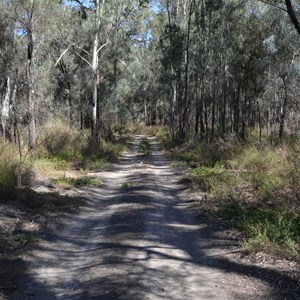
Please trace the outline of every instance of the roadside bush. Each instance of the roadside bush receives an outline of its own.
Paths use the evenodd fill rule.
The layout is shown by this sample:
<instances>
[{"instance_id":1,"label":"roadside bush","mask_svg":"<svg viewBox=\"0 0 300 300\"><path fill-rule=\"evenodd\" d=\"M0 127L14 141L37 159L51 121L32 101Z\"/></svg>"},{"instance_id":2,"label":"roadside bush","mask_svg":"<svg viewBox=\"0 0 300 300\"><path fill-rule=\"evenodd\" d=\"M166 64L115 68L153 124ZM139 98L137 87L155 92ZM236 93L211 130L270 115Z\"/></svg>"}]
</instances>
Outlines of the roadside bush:
<instances>
[{"instance_id":1,"label":"roadside bush","mask_svg":"<svg viewBox=\"0 0 300 300\"><path fill-rule=\"evenodd\" d=\"M44 149L46 150L46 155L51 156L59 157L64 160L69 161L74 157L80 154L82 143L81 144L82 136L77 131L72 128L66 123L60 120L57 120L46 123L41 134L43 142Z\"/></svg>"},{"instance_id":2,"label":"roadside bush","mask_svg":"<svg viewBox=\"0 0 300 300\"><path fill-rule=\"evenodd\" d=\"M232 222L233 226L244 232L246 238L242 245L245 250L253 252L264 251L276 253L286 257L291 257L300 260L300 144L298 140L288 144L273 146L254 142L246 144L239 143L235 141L225 141L221 139L211 144L196 142L188 142L170 149L170 153L175 160L184 161L188 168L185 177L186 182L208 194L211 205L204 202L198 203L207 211Z\"/></svg>"},{"instance_id":3,"label":"roadside bush","mask_svg":"<svg viewBox=\"0 0 300 300\"><path fill-rule=\"evenodd\" d=\"M276 148L266 147L262 149L258 149L252 146L244 147L244 148L240 155L236 156L230 163L230 167L236 170L243 181L252 185L257 192L256 196L261 200L265 200L269 201L276 198L284 189L288 187L290 178L286 176L291 167L287 158L287 151L283 148Z\"/></svg>"},{"instance_id":4,"label":"roadside bush","mask_svg":"<svg viewBox=\"0 0 300 300\"><path fill-rule=\"evenodd\" d=\"M149 156L151 155L151 149L149 141L147 139L143 139L140 143L138 148L138 152L143 154L143 155L148 157Z\"/></svg>"},{"instance_id":5,"label":"roadside bush","mask_svg":"<svg viewBox=\"0 0 300 300\"><path fill-rule=\"evenodd\" d=\"M60 177L62 178L52 179L52 180L55 184L63 186L73 186L77 187L92 186L97 186L101 184L101 183L100 179L92 177L82 177L76 178Z\"/></svg>"},{"instance_id":6,"label":"roadside bush","mask_svg":"<svg viewBox=\"0 0 300 300\"><path fill-rule=\"evenodd\" d=\"M106 141L102 140L100 144L96 144L92 141L91 140L83 150L82 154L83 156L83 160L85 161L85 165L93 165L93 162L98 161L100 165L105 163L106 162L116 162L118 159L121 152L125 150L127 146L125 141L124 140L112 142L113 141Z\"/></svg>"},{"instance_id":7,"label":"roadside bush","mask_svg":"<svg viewBox=\"0 0 300 300\"><path fill-rule=\"evenodd\" d=\"M4 194L9 193L10 193L16 188L17 182L16 171L17 161L16 156L17 152L15 146L1 139L0 140L0 193Z\"/></svg>"}]
</instances>

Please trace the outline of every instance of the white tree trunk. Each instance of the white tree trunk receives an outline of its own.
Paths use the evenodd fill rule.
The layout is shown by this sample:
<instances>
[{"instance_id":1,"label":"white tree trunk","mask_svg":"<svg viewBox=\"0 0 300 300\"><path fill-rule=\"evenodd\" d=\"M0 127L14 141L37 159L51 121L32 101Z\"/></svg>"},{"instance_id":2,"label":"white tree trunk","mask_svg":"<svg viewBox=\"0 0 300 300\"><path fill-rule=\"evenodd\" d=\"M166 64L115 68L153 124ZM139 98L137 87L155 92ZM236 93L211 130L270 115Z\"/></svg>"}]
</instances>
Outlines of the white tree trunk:
<instances>
[{"instance_id":1,"label":"white tree trunk","mask_svg":"<svg viewBox=\"0 0 300 300\"><path fill-rule=\"evenodd\" d=\"M11 92L10 83L10 79L8 76L7 81L7 85L4 99L2 104L1 115L2 127L4 140L6 137L6 128L7 120L9 117L9 101Z\"/></svg>"},{"instance_id":2,"label":"white tree trunk","mask_svg":"<svg viewBox=\"0 0 300 300\"><path fill-rule=\"evenodd\" d=\"M96 137L98 128L97 127L97 101L98 93L97 95L98 83L98 51L97 53L99 40L98 39L98 33L97 31L94 38L93 47L93 52L92 71L92 76L93 90L92 109L92 114L93 132L93 136Z\"/></svg>"},{"instance_id":3,"label":"white tree trunk","mask_svg":"<svg viewBox=\"0 0 300 300\"><path fill-rule=\"evenodd\" d=\"M35 53L34 48L35 44L34 25L33 11L34 9L34 0L31 0L31 14L28 21L29 22L27 31L28 37L28 56L27 69L28 91L28 102L29 124L28 128L29 136L28 145L29 149L35 148L36 144L36 130L34 110L34 80L33 71L34 55Z\"/></svg>"},{"instance_id":4,"label":"white tree trunk","mask_svg":"<svg viewBox=\"0 0 300 300\"><path fill-rule=\"evenodd\" d=\"M99 34L101 22L101 13L100 0L95 0L95 14L96 12L95 21L95 32L93 44L93 50L92 71L92 79L93 89L92 110L92 123L93 137L95 142L98 143L99 135L99 130L100 130L97 118L98 93L98 68L99 38Z\"/></svg>"}]
</instances>

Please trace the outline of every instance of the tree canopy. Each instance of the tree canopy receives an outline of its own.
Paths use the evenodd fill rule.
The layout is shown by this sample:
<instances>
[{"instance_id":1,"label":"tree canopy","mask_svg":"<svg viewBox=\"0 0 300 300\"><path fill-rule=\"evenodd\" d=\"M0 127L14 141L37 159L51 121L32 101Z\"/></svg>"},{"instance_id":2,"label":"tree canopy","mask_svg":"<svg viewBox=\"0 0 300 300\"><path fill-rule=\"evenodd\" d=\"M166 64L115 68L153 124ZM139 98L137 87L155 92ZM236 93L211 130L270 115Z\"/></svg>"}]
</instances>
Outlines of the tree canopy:
<instances>
[{"instance_id":1,"label":"tree canopy","mask_svg":"<svg viewBox=\"0 0 300 300\"><path fill-rule=\"evenodd\" d=\"M233 135L240 139L246 139L249 133L256 130L262 135L264 131L272 142L277 136L282 140L285 134L299 135L299 39L300 29L297 13L299 2L287 0L246 1L230 0L207 1L203 0L159 0L154 1L132 0L75 0L61 1L39 0L1 0L0 5L0 81L1 127L2 133L7 139L15 140L17 126L28 129L28 147L35 147L39 129L50 118L63 118L68 120L72 126L90 129L95 143L105 137L110 127L120 124L137 123L143 122L147 125L163 124L169 127L174 137L180 139L191 135L210 141L219 136Z\"/></svg>"}]
</instances>

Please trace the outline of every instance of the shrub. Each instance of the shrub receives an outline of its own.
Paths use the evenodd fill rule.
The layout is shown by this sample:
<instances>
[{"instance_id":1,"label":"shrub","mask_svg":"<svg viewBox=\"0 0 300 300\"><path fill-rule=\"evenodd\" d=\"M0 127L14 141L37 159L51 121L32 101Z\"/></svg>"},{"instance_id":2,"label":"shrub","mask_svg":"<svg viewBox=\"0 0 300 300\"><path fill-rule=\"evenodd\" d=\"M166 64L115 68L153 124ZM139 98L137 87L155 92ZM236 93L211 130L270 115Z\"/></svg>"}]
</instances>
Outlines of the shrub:
<instances>
[{"instance_id":1,"label":"shrub","mask_svg":"<svg viewBox=\"0 0 300 300\"><path fill-rule=\"evenodd\" d=\"M4 194L10 193L16 188L17 182L16 173L17 161L16 156L17 152L15 146L1 139L0 142L0 192Z\"/></svg>"},{"instance_id":2,"label":"shrub","mask_svg":"<svg viewBox=\"0 0 300 300\"><path fill-rule=\"evenodd\" d=\"M230 190L232 188L236 185L236 181L235 174L228 171L223 165L218 164L213 167L208 167L202 166L194 169L189 172L189 177L192 181L192 182L197 184L203 191L212 193L218 197L226 197Z\"/></svg>"},{"instance_id":3,"label":"shrub","mask_svg":"<svg viewBox=\"0 0 300 300\"><path fill-rule=\"evenodd\" d=\"M55 156L68 161L80 153L81 142L80 144L81 139L79 133L75 130L71 128L68 124L60 120L56 120L50 122L45 125L41 134L43 142L43 145L46 151L46 154L50 156Z\"/></svg>"},{"instance_id":4,"label":"shrub","mask_svg":"<svg viewBox=\"0 0 300 300\"><path fill-rule=\"evenodd\" d=\"M286 176L290 168L290 165L287 159L287 151L283 148L276 148L266 147L262 149L257 149L251 146L244 147L244 148L240 155L236 156L230 163L230 166L234 169L239 172L241 178L246 182L252 185L257 192L257 197L262 200L271 200L279 196L277 194L282 192L284 188L288 187L290 178Z\"/></svg>"},{"instance_id":5,"label":"shrub","mask_svg":"<svg viewBox=\"0 0 300 300\"><path fill-rule=\"evenodd\" d=\"M74 178L63 177L56 179L52 179L52 180L55 184L62 185L73 186L77 187L92 186L97 186L101 184L101 183L100 179L92 177L84 177Z\"/></svg>"},{"instance_id":6,"label":"shrub","mask_svg":"<svg viewBox=\"0 0 300 300\"><path fill-rule=\"evenodd\" d=\"M151 147L149 141L147 139L143 139L140 143L138 148L138 152L141 153L143 153L143 155L148 157L149 156L151 155Z\"/></svg>"},{"instance_id":7,"label":"shrub","mask_svg":"<svg viewBox=\"0 0 300 300\"><path fill-rule=\"evenodd\" d=\"M89 142L83 151L83 156L88 160L97 160L101 159L109 162L114 162L118 160L120 153L126 149L126 143L124 142L118 142L106 141L102 140L100 144L96 144L92 141Z\"/></svg>"}]
</instances>

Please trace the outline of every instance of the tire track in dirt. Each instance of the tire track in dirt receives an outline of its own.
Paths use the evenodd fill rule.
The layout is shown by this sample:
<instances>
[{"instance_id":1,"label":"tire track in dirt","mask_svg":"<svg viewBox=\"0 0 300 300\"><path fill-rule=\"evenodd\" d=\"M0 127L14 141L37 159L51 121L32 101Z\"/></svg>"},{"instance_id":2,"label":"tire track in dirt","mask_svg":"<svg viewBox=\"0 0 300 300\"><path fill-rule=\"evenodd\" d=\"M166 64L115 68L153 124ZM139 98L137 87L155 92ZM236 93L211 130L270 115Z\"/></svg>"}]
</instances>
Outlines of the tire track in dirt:
<instances>
[{"instance_id":1,"label":"tire track in dirt","mask_svg":"<svg viewBox=\"0 0 300 300\"><path fill-rule=\"evenodd\" d=\"M194 217L185 196L185 188L178 184L178 176L160 150L154 138L148 138L151 144L152 154L149 159L138 154L138 146L144 137L138 135L133 139L131 150L123 155L119 163L110 170L96 175L103 179L104 184L99 187L85 189L86 204L76 216L62 225L62 230L49 242L41 243L37 249L31 253L28 259L31 280L27 285L23 299L174 299L245 299L232 293L237 282L229 282L228 271L219 261L220 255L236 249L236 242L223 240L213 235L216 225ZM247 299L264 299L251 294Z\"/></svg>"}]
</instances>

